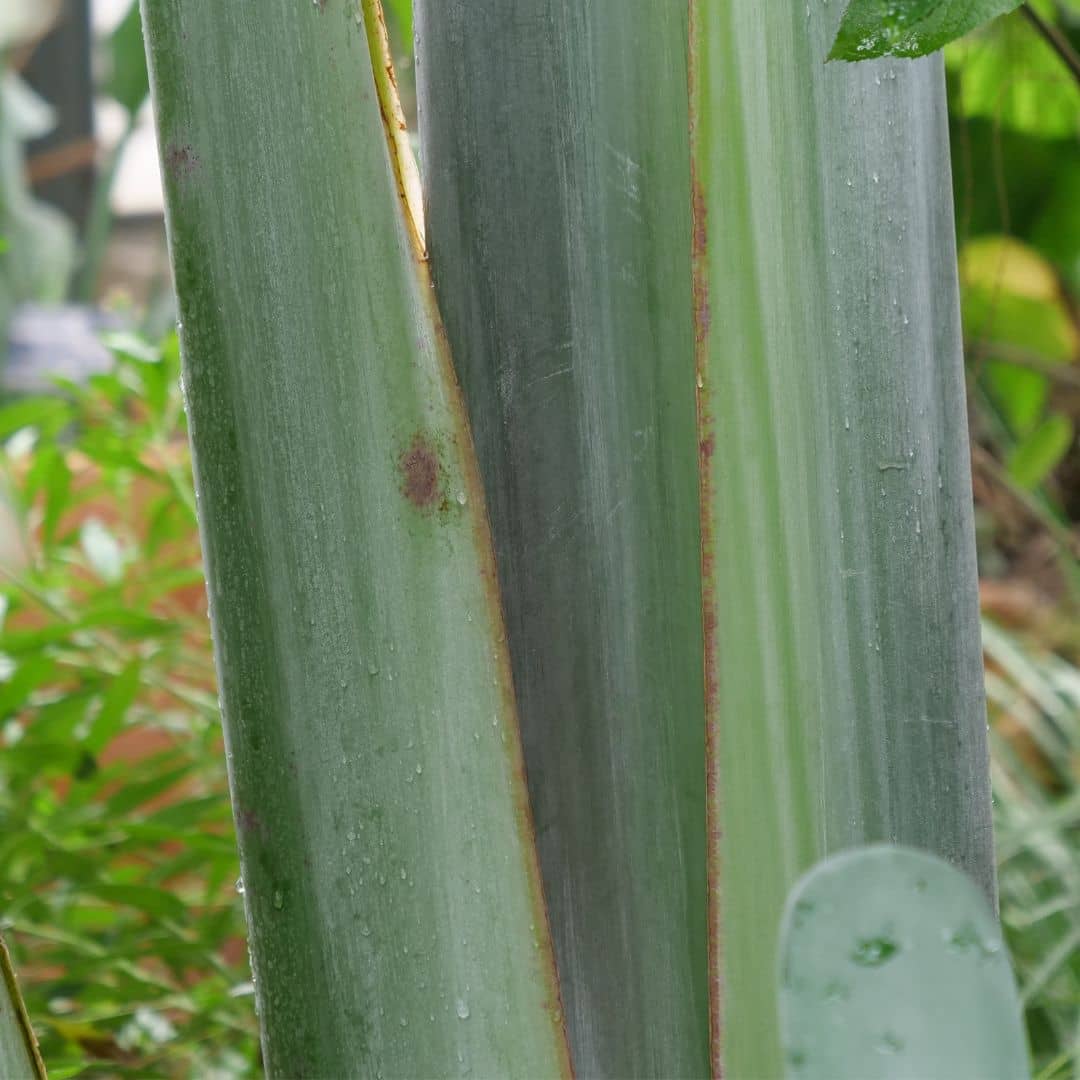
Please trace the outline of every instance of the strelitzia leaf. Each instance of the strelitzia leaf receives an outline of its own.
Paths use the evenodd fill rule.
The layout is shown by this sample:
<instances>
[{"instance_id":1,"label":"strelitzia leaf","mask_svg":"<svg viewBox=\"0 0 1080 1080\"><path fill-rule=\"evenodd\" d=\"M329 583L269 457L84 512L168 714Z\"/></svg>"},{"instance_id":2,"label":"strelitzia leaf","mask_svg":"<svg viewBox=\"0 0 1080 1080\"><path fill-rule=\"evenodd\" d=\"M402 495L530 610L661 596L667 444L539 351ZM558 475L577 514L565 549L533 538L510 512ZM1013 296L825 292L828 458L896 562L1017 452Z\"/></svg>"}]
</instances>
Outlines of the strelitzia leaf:
<instances>
[{"instance_id":1,"label":"strelitzia leaf","mask_svg":"<svg viewBox=\"0 0 1080 1080\"><path fill-rule=\"evenodd\" d=\"M787 894L800 873L842 847L887 841L929 849L968 871L991 898L995 887L975 554L942 57L851 65L821 63L836 22L828 6L742 0L698 1L694 45L696 298L704 504L708 697L712 782L714 976L724 992L716 1041L732 1076L775 1076L782 1070L775 1021L776 930ZM765 73L752 58L770 57Z\"/></svg>"},{"instance_id":2,"label":"strelitzia leaf","mask_svg":"<svg viewBox=\"0 0 1080 1080\"><path fill-rule=\"evenodd\" d=\"M702 648L690 255L689 120L686 87L687 4L673 0L426 1L417 4L418 88L433 276L467 398L491 510L525 739L526 759L575 1066L581 1076L700 1076L708 1073Z\"/></svg>"},{"instance_id":3,"label":"strelitzia leaf","mask_svg":"<svg viewBox=\"0 0 1080 1080\"><path fill-rule=\"evenodd\" d=\"M909 58L927 55L983 24L1020 6L1022 0L850 0L828 59L855 61L890 55Z\"/></svg>"},{"instance_id":4,"label":"strelitzia leaf","mask_svg":"<svg viewBox=\"0 0 1080 1080\"><path fill-rule=\"evenodd\" d=\"M419 222L408 220L397 188L408 190L408 172L382 127L396 122L375 2L271 0L255 5L186 0L149 0L143 4L182 330L183 368L252 957L267 1072L273 1076L555 1076L569 1071L531 832L516 720L484 503L468 428L418 246ZM381 69L374 79L369 40Z\"/></svg>"},{"instance_id":5,"label":"strelitzia leaf","mask_svg":"<svg viewBox=\"0 0 1080 1080\"><path fill-rule=\"evenodd\" d=\"M1030 1075L1019 998L998 923L975 882L941 860L919 851L883 846L841 853L816 866L793 890L784 916L780 997L788 1080L833 1080L842 1076L865 1080L908 1080L913 1077L948 1077L957 1080L1017 1080Z\"/></svg>"}]
</instances>

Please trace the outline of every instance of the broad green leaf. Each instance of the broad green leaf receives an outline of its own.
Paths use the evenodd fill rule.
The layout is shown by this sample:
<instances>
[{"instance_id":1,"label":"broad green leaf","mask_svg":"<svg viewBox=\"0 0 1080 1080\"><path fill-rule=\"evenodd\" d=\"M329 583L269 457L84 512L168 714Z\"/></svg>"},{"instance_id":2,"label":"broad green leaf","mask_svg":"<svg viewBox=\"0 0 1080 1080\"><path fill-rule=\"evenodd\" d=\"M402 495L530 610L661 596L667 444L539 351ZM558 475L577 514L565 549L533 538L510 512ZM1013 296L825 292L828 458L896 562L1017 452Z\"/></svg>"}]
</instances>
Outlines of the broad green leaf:
<instances>
[{"instance_id":1,"label":"broad green leaf","mask_svg":"<svg viewBox=\"0 0 1080 1080\"><path fill-rule=\"evenodd\" d=\"M717 981L724 988L719 1043L732 1076L776 1076L783 1070L775 1019L776 930L786 896L800 874L836 848L886 840L931 849L969 872L992 897L994 876L975 555L942 58L835 66L820 63L837 25L832 7L742 0L717 5L699 0L695 18L696 295L704 501L707 648L715 871L712 898Z\"/></svg>"},{"instance_id":2,"label":"broad green leaf","mask_svg":"<svg viewBox=\"0 0 1080 1080\"><path fill-rule=\"evenodd\" d=\"M638 0L582 4L577 0L475 0L467 4L428 0L416 4L418 91L432 272L469 408L492 518L524 735L528 775L574 1061L580 1076L701 1076L708 1073L702 655L690 252L686 4Z\"/></svg>"},{"instance_id":3,"label":"broad green leaf","mask_svg":"<svg viewBox=\"0 0 1080 1080\"><path fill-rule=\"evenodd\" d=\"M375 46L375 78L363 23L352 0L271 0L255 5L186 0L154 0L143 5L182 331L184 374L232 791L267 1072L279 1076L560 1076L569 1071L533 845L484 501L464 412L415 240L419 230L398 199L410 172L384 135L379 98L397 138L386 60ZM376 46L376 3L362 8Z\"/></svg>"},{"instance_id":4,"label":"broad green leaf","mask_svg":"<svg viewBox=\"0 0 1080 1080\"><path fill-rule=\"evenodd\" d=\"M1029 1075L1020 1004L1001 931L985 897L969 878L935 857L913 850L882 846L840 853L815 867L794 888L785 911L781 968L781 1006L788 1080L835 1080L839 1077L867 1080L909 1080L914 1077L948 1077L952 1080L1020 1080Z\"/></svg>"},{"instance_id":5,"label":"broad green leaf","mask_svg":"<svg viewBox=\"0 0 1080 1080\"><path fill-rule=\"evenodd\" d=\"M1023 0L851 0L846 9L828 59L855 61L885 56L920 57L941 49L948 43L989 21L1018 7Z\"/></svg>"},{"instance_id":6,"label":"broad green leaf","mask_svg":"<svg viewBox=\"0 0 1080 1080\"><path fill-rule=\"evenodd\" d=\"M7 1080L45 1080L45 1070L38 1051L36 1039L20 995L15 976L6 947L0 938L0 1075Z\"/></svg>"}]
</instances>

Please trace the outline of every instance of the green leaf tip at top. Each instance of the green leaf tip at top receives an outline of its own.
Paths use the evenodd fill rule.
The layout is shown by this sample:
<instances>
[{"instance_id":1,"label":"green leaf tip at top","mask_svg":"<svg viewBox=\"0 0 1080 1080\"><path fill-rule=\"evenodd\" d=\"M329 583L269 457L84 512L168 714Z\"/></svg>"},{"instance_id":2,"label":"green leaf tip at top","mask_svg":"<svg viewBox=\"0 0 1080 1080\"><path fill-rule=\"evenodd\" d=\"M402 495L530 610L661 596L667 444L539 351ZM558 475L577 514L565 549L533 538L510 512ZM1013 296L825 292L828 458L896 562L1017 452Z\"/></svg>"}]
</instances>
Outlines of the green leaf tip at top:
<instances>
[{"instance_id":1,"label":"green leaf tip at top","mask_svg":"<svg viewBox=\"0 0 1080 1080\"><path fill-rule=\"evenodd\" d=\"M987 22L1020 6L1022 0L851 0L842 18L837 37L827 60L857 61L887 56L915 58L937 51L950 42Z\"/></svg>"}]
</instances>

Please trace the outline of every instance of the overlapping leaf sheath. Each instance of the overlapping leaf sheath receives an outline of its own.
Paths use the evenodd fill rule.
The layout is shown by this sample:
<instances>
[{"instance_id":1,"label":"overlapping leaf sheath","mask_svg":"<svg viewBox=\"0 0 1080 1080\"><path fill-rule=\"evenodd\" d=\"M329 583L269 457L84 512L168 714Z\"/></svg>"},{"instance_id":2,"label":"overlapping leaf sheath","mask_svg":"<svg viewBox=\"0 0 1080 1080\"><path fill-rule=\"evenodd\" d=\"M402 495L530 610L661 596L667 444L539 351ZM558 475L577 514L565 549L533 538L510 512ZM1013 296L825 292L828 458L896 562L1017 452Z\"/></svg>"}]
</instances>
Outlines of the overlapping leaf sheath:
<instances>
[{"instance_id":1,"label":"overlapping leaf sheath","mask_svg":"<svg viewBox=\"0 0 1080 1080\"><path fill-rule=\"evenodd\" d=\"M395 188L360 10L353 2L151 0L143 5L153 77L173 261L183 323L184 372L235 813L267 1070L275 1076L552 1076L567 1068L534 853L484 505L464 416L432 303Z\"/></svg>"},{"instance_id":2,"label":"overlapping leaf sheath","mask_svg":"<svg viewBox=\"0 0 1080 1080\"><path fill-rule=\"evenodd\" d=\"M838 853L802 878L788 902L781 937L781 1013L787 1076L801 1080L834 1080L838 1077L884 1080L939 1076L967 1080L1015 1080L1030 1075L1020 1003L1000 927L975 882L936 857L911 849L883 845Z\"/></svg>"},{"instance_id":3,"label":"overlapping leaf sheath","mask_svg":"<svg viewBox=\"0 0 1080 1080\"><path fill-rule=\"evenodd\" d=\"M690 279L689 152L686 77L687 5L641 0L581 4L578 0L423 0L416 5L418 89L430 250L434 277L469 407L492 516L541 857L575 1063L581 1076L696 1076L708 1071L704 896L704 739Z\"/></svg>"},{"instance_id":4,"label":"overlapping leaf sheath","mask_svg":"<svg viewBox=\"0 0 1080 1080\"><path fill-rule=\"evenodd\" d=\"M800 873L826 852L870 840L896 841L933 850L972 874L992 896L994 877L972 514L942 60L824 64L842 11L840 3L801 0L698 2L692 17L696 298L702 440L710 731L714 765L711 810L718 867L712 890L715 973L723 1023L717 1038L732 1076L776 1076L781 1070L775 1024L776 929L786 893Z\"/></svg>"}]
</instances>

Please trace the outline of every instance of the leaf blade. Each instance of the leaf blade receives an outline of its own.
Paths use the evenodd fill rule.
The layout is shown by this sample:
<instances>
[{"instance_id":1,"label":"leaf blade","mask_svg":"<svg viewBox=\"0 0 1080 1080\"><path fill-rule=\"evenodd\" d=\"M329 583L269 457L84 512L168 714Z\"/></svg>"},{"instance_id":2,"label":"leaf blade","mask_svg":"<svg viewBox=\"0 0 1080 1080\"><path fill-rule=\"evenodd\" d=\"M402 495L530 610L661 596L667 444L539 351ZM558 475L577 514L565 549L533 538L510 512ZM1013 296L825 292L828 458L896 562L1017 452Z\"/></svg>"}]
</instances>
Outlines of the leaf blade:
<instances>
[{"instance_id":1,"label":"leaf blade","mask_svg":"<svg viewBox=\"0 0 1080 1080\"><path fill-rule=\"evenodd\" d=\"M737 1075L776 1075L782 1070L775 1018L775 932L787 893L800 874L833 849L886 839L932 850L970 872L992 898L995 886L973 528L942 62L938 59L827 66L820 63L834 27L827 11L738 0L724 5L698 3L693 41L699 373L703 479L711 755L715 980L725 988L715 1054ZM754 61L770 56L767 78Z\"/></svg>"},{"instance_id":2,"label":"leaf blade","mask_svg":"<svg viewBox=\"0 0 1080 1080\"><path fill-rule=\"evenodd\" d=\"M434 0L416 5L420 116L433 273L468 403L489 498L525 739L527 765L575 1064L581 1075L702 1076L708 1071L702 655L690 279L689 160L686 79L687 5L644 0L602 5L553 0L521 6L493 0L451 5Z\"/></svg>"},{"instance_id":3,"label":"leaf blade","mask_svg":"<svg viewBox=\"0 0 1080 1080\"><path fill-rule=\"evenodd\" d=\"M163 160L171 242L183 323L184 368L236 822L268 1071L282 1075L376 1073L564 1074L567 1067L534 857L485 516L467 429L429 293L397 197L364 34L346 3L274 3L254 9L173 1L143 5Z\"/></svg>"}]
</instances>

